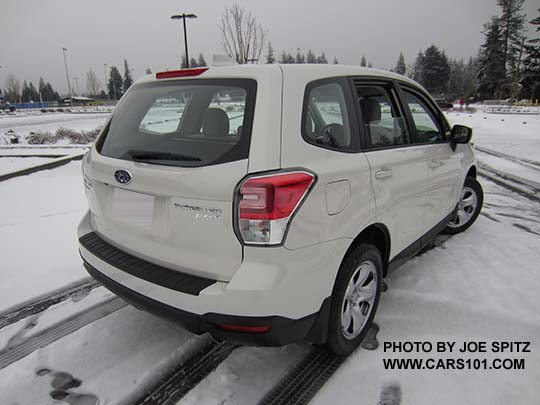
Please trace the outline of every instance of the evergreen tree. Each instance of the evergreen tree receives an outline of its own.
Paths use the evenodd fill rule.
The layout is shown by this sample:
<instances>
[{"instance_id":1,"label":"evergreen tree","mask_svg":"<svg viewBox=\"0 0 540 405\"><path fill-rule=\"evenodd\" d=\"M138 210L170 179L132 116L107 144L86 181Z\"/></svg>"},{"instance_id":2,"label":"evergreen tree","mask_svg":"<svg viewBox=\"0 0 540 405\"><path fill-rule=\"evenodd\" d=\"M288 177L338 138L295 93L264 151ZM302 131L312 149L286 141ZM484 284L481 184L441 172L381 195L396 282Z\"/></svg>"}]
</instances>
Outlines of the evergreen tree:
<instances>
[{"instance_id":1,"label":"evergreen tree","mask_svg":"<svg viewBox=\"0 0 540 405\"><path fill-rule=\"evenodd\" d=\"M314 53L309 49L306 56L306 63L313 64L313 63L317 63L317 59Z\"/></svg>"},{"instance_id":2,"label":"evergreen tree","mask_svg":"<svg viewBox=\"0 0 540 405\"><path fill-rule=\"evenodd\" d=\"M372 68L373 67L371 62L368 63L368 68Z\"/></svg>"},{"instance_id":3,"label":"evergreen tree","mask_svg":"<svg viewBox=\"0 0 540 405\"><path fill-rule=\"evenodd\" d=\"M540 37L528 39L524 48L525 52L525 57L523 62L523 66L521 82L522 88L520 97L530 98L534 100L540 99ZM535 33L540 32L540 16L538 16L529 22L531 25L536 26Z\"/></svg>"},{"instance_id":4,"label":"evergreen tree","mask_svg":"<svg viewBox=\"0 0 540 405\"><path fill-rule=\"evenodd\" d=\"M38 89L42 99L44 102L53 100L52 99L52 98L49 94L46 83L43 78L44 77L40 77L39 80L38 85Z\"/></svg>"},{"instance_id":5,"label":"evergreen tree","mask_svg":"<svg viewBox=\"0 0 540 405\"><path fill-rule=\"evenodd\" d=\"M328 64L328 61L326 57L324 52L317 58L317 62L315 63L324 64Z\"/></svg>"},{"instance_id":6,"label":"evergreen tree","mask_svg":"<svg viewBox=\"0 0 540 405\"><path fill-rule=\"evenodd\" d=\"M207 67L207 64L201 52L198 57L197 64L200 67Z\"/></svg>"},{"instance_id":7,"label":"evergreen tree","mask_svg":"<svg viewBox=\"0 0 540 405\"><path fill-rule=\"evenodd\" d=\"M477 81L476 80L478 73L478 59L476 58L470 57L467 63L464 68L463 83L463 93L461 96L468 100L476 94L476 85Z\"/></svg>"},{"instance_id":8,"label":"evergreen tree","mask_svg":"<svg viewBox=\"0 0 540 405\"><path fill-rule=\"evenodd\" d=\"M420 70L420 76L421 78L420 83L430 92L436 94L442 94L446 91L450 72L450 67L444 51L440 51L438 47L433 45L426 49L421 59Z\"/></svg>"},{"instance_id":9,"label":"evergreen tree","mask_svg":"<svg viewBox=\"0 0 540 405\"><path fill-rule=\"evenodd\" d=\"M115 66L111 66L110 71L108 84L107 86L110 99L117 100L122 96L123 80L121 75L118 70Z\"/></svg>"},{"instance_id":10,"label":"evergreen tree","mask_svg":"<svg viewBox=\"0 0 540 405\"><path fill-rule=\"evenodd\" d=\"M404 53L400 53L396 66L394 69L394 72L399 74L404 75L406 71L406 67L405 60L403 54Z\"/></svg>"},{"instance_id":11,"label":"evergreen tree","mask_svg":"<svg viewBox=\"0 0 540 405\"><path fill-rule=\"evenodd\" d=\"M411 77L416 81L420 83L422 80L422 67L424 56L424 55L421 50L420 50L417 56L411 72Z\"/></svg>"},{"instance_id":12,"label":"evergreen tree","mask_svg":"<svg viewBox=\"0 0 540 405\"><path fill-rule=\"evenodd\" d=\"M305 63L305 56L299 51L297 51L296 58L294 63L301 64Z\"/></svg>"},{"instance_id":13,"label":"evergreen tree","mask_svg":"<svg viewBox=\"0 0 540 405\"><path fill-rule=\"evenodd\" d=\"M366 64L366 59L364 55L362 55L360 66L365 67L366 67L367 63Z\"/></svg>"},{"instance_id":14,"label":"evergreen tree","mask_svg":"<svg viewBox=\"0 0 540 405\"><path fill-rule=\"evenodd\" d=\"M132 75L127 61L125 58L124 63L124 75L122 89L123 89L123 93L125 93L133 83Z\"/></svg>"},{"instance_id":15,"label":"evergreen tree","mask_svg":"<svg viewBox=\"0 0 540 405\"><path fill-rule=\"evenodd\" d=\"M334 57L333 62L333 64L339 64L337 57Z\"/></svg>"},{"instance_id":16,"label":"evergreen tree","mask_svg":"<svg viewBox=\"0 0 540 405\"><path fill-rule=\"evenodd\" d=\"M269 41L266 57L266 62L267 64L271 64L275 63L276 60L274 54L274 50L270 42Z\"/></svg>"},{"instance_id":17,"label":"evergreen tree","mask_svg":"<svg viewBox=\"0 0 540 405\"><path fill-rule=\"evenodd\" d=\"M502 14L500 18L500 28L504 39L503 48L503 57L505 73L514 75L518 69L517 62L523 35L523 30L525 22L525 15L523 12L523 8L524 0L497 0L497 4L502 8Z\"/></svg>"},{"instance_id":18,"label":"evergreen tree","mask_svg":"<svg viewBox=\"0 0 540 405\"><path fill-rule=\"evenodd\" d=\"M465 66L463 60L450 60L449 62L450 70L448 84L448 88L446 94L449 99L455 99L460 98L464 96L465 91L464 87L465 83L464 79L465 75Z\"/></svg>"},{"instance_id":19,"label":"evergreen tree","mask_svg":"<svg viewBox=\"0 0 540 405\"><path fill-rule=\"evenodd\" d=\"M40 100L40 96L38 91L31 81L30 83L29 81L29 88L30 100L35 102L39 102Z\"/></svg>"},{"instance_id":20,"label":"evergreen tree","mask_svg":"<svg viewBox=\"0 0 540 405\"><path fill-rule=\"evenodd\" d=\"M31 98L30 89L26 80L24 80L23 83L22 91L21 96L22 103L29 102Z\"/></svg>"},{"instance_id":21,"label":"evergreen tree","mask_svg":"<svg viewBox=\"0 0 540 405\"><path fill-rule=\"evenodd\" d=\"M47 92L49 99L49 101L56 101L60 100L61 97L60 97L59 93L54 90L50 82L47 82L46 88L47 86Z\"/></svg>"},{"instance_id":22,"label":"evergreen tree","mask_svg":"<svg viewBox=\"0 0 540 405\"><path fill-rule=\"evenodd\" d=\"M494 98L505 78L504 55L504 36L499 17L492 17L490 21L484 25L485 42L481 47L479 62L478 77L478 95L480 99L489 99Z\"/></svg>"},{"instance_id":23,"label":"evergreen tree","mask_svg":"<svg viewBox=\"0 0 540 405\"><path fill-rule=\"evenodd\" d=\"M12 73L8 73L5 83L5 100L12 103L21 102L21 88L20 81Z\"/></svg>"},{"instance_id":24,"label":"evergreen tree","mask_svg":"<svg viewBox=\"0 0 540 405\"><path fill-rule=\"evenodd\" d=\"M102 100L106 100L108 97L107 92L106 94L104 90L101 90L100 94L99 92L98 98Z\"/></svg>"},{"instance_id":25,"label":"evergreen tree","mask_svg":"<svg viewBox=\"0 0 540 405\"><path fill-rule=\"evenodd\" d=\"M198 63L196 59L192 57L191 59L190 57L190 61L189 65L191 69L192 68L199 67Z\"/></svg>"}]
</instances>

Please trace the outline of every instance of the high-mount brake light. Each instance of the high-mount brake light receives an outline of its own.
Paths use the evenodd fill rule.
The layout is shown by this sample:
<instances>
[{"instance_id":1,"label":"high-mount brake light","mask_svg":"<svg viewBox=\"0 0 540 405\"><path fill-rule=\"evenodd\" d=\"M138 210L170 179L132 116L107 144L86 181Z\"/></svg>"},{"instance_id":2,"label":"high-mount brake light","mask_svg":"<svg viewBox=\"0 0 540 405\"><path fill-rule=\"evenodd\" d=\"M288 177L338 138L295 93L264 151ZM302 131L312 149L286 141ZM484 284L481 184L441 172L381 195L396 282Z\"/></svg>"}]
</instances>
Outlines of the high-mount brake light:
<instances>
[{"instance_id":1,"label":"high-mount brake light","mask_svg":"<svg viewBox=\"0 0 540 405\"><path fill-rule=\"evenodd\" d=\"M207 66L203 68L199 68L185 69L169 71L160 72L156 73L156 79L163 79L179 77L184 77L197 76L203 73L209 69Z\"/></svg>"},{"instance_id":2,"label":"high-mount brake light","mask_svg":"<svg viewBox=\"0 0 540 405\"><path fill-rule=\"evenodd\" d=\"M315 175L302 171L293 171L268 175L261 175L247 178L240 186L238 204L238 227L244 243L258 245L276 245L281 244L290 221L296 210L307 194L315 180Z\"/></svg>"}]
</instances>

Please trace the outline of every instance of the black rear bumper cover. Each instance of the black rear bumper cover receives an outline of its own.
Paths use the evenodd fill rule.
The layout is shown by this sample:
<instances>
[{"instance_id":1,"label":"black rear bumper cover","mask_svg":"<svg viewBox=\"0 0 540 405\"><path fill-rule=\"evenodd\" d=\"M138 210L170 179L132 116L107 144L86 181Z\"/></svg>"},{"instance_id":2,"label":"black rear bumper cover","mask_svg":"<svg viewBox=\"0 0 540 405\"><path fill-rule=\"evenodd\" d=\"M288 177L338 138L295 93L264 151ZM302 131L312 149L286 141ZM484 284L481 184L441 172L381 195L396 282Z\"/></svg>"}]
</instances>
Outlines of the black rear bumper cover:
<instances>
[{"instance_id":1,"label":"black rear bumper cover","mask_svg":"<svg viewBox=\"0 0 540 405\"><path fill-rule=\"evenodd\" d=\"M252 345L271 346L277 346L302 341L307 341L317 344L322 344L326 342L328 323L328 317L331 301L329 296L324 300L318 312L297 320L279 316L253 317L237 316L214 313L208 313L201 315L188 312L155 300L130 289L118 283L97 270L83 259L85 268L91 276L102 284L108 289L135 307L158 316L180 324L186 329L195 334L210 333L214 336L233 343ZM226 331L218 327L219 324L226 324L248 326L270 326L270 331L263 333L247 333Z\"/></svg>"}]
</instances>

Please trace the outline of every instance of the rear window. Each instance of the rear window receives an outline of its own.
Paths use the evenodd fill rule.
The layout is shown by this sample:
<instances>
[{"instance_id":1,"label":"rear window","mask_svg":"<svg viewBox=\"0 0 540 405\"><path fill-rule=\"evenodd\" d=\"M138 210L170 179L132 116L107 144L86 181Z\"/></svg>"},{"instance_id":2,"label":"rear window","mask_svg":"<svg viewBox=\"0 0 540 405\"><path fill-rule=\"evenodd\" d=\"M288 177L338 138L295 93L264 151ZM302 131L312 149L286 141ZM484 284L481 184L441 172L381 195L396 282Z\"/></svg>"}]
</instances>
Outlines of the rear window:
<instances>
[{"instance_id":1,"label":"rear window","mask_svg":"<svg viewBox=\"0 0 540 405\"><path fill-rule=\"evenodd\" d=\"M97 146L100 153L108 157L157 164L190 167L204 166L244 159L248 157L256 89L256 82L248 79L225 79L219 80L199 79L140 84L132 88L115 110L109 125Z\"/></svg>"}]
</instances>

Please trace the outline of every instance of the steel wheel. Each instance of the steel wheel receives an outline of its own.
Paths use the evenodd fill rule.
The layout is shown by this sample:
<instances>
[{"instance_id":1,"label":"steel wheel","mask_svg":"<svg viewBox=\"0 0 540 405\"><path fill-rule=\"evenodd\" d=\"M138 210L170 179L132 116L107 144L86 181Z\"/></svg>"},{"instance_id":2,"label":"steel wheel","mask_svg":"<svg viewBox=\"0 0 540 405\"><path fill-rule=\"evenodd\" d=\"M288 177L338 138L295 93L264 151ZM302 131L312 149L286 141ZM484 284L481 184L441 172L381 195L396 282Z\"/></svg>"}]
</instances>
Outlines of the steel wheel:
<instances>
[{"instance_id":1,"label":"steel wheel","mask_svg":"<svg viewBox=\"0 0 540 405\"><path fill-rule=\"evenodd\" d=\"M462 190L461 196L457 206L457 210L455 218L446 225L450 228L458 228L467 224L474 216L476 212L478 204L478 198L476 192L470 187L465 186Z\"/></svg>"},{"instance_id":2,"label":"steel wheel","mask_svg":"<svg viewBox=\"0 0 540 405\"><path fill-rule=\"evenodd\" d=\"M355 338L362 332L374 306L375 299L378 286L378 278L376 266L372 261L366 260L361 263L353 272L348 284L341 306L341 327L343 335L346 339L351 340Z\"/></svg>"}]
</instances>

